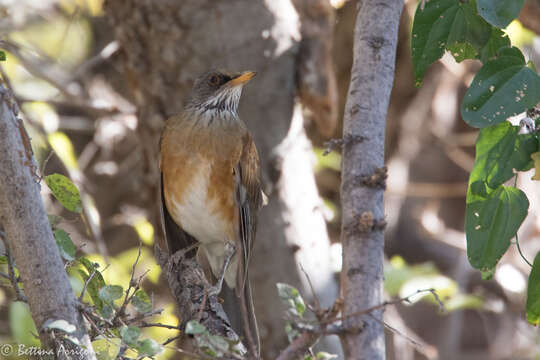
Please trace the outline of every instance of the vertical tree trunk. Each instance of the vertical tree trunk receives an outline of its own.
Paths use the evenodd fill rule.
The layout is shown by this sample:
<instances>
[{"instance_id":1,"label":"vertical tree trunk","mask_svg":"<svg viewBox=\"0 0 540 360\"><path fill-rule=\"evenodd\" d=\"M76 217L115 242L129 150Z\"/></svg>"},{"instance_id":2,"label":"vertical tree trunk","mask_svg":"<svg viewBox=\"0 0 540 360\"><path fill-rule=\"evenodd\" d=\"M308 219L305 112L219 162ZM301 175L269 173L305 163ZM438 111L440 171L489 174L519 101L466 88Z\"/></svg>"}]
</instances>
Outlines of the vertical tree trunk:
<instances>
[{"instance_id":1,"label":"vertical tree trunk","mask_svg":"<svg viewBox=\"0 0 540 360\"><path fill-rule=\"evenodd\" d=\"M403 5L403 0L359 0L358 11L355 29L354 58L344 120L342 182L341 190L343 213L342 233L343 255L342 288L344 299L345 328L353 328L359 331L349 331L341 337L346 359L380 360L385 358L384 330L381 310L365 316L346 317L347 315L383 302L383 279L384 217L383 194L385 188L386 170L384 164L385 123L390 94L393 84L398 25Z\"/></svg>"},{"instance_id":2,"label":"vertical tree trunk","mask_svg":"<svg viewBox=\"0 0 540 360\"><path fill-rule=\"evenodd\" d=\"M37 181L37 169L30 145L30 140L26 134L22 121L16 118L18 110L13 98L1 84L0 87L0 223L4 228L7 242L12 252L24 286L24 291L44 349L54 350L57 359L96 359L83 321L77 309L77 303L59 253L40 195L40 187ZM85 350L65 339L62 332L57 330L52 334L50 330L45 329L44 325L56 320L64 320L77 328L70 336L77 338Z\"/></svg>"},{"instance_id":3,"label":"vertical tree trunk","mask_svg":"<svg viewBox=\"0 0 540 360\"><path fill-rule=\"evenodd\" d=\"M302 125L301 115L296 127L291 128L296 91L296 80L300 33L299 18L291 0L232 0L224 1L202 0L167 0L161 1L125 0L105 2L105 9L115 28L116 37L123 47L125 75L138 108L139 126L138 131L145 154L147 188L139 195L149 203L155 203L155 187L158 183L157 156L159 134L164 121L168 116L180 112L196 76L212 68L227 68L231 70L255 70L259 75L244 88L239 113L252 132L261 157L266 192L269 196L269 204L260 211L258 232L250 267L250 277L253 284L255 304L262 340L264 358L273 358L287 342L281 311L282 307L275 286L276 282L286 282L298 287L307 295L311 292L303 287L294 256L307 258L303 265L308 273L313 269L316 290L326 293L328 298L334 298L337 288L331 276L328 255L329 243L317 193L311 166L313 156ZM316 249L321 260L306 255L311 249Z\"/></svg>"}]
</instances>

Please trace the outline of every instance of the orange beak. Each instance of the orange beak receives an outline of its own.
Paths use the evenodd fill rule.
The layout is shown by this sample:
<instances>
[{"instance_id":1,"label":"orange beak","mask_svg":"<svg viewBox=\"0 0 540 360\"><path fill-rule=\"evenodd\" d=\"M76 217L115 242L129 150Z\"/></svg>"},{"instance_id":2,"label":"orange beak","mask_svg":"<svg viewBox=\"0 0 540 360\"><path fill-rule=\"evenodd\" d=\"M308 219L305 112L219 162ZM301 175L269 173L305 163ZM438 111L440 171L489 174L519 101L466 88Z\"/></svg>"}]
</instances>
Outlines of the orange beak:
<instances>
[{"instance_id":1,"label":"orange beak","mask_svg":"<svg viewBox=\"0 0 540 360\"><path fill-rule=\"evenodd\" d=\"M238 76L229 81L230 86L234 86L243 85L245 84L253 78L256 74L256 72L251 71L247 71L242 73Z\"/></svg>"}]
</instances>

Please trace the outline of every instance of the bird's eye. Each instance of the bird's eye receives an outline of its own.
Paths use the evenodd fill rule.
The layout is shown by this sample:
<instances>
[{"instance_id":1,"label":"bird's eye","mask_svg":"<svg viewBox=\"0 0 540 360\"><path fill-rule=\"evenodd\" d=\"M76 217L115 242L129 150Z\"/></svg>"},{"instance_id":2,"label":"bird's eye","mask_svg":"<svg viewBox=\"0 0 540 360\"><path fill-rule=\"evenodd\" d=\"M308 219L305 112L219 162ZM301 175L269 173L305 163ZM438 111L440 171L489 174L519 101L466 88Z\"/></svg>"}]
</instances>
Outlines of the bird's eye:
<instances>
[{"instance_id":1,"label":"bird's eye","mask_svg":"<svg viewBox=\"0 0 540 360\"><path fill-rule=\"evenodd\" d=\"M215 86L219 85L220 81L220 79L218 75L212 75L209 79L209 84L213 86Z\"/></svg>"}]
</instances>

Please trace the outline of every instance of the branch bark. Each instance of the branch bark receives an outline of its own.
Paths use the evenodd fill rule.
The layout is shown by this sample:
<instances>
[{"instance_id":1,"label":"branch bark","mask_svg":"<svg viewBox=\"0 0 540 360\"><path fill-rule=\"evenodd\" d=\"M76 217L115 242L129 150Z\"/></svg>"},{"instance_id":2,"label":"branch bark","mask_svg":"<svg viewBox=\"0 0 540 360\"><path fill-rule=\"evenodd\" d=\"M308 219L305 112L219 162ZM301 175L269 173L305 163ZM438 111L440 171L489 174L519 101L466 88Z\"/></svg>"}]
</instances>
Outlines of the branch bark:
<instances>
[{"instance_id":1,"label":"branch bark","mask_svg":"<svg viewBox=\"0 0 540 360\"><path fill-rule=\"evenodd\" d=\"M354 58L350 84L345 111L343 135L343 156L341 197L343 210L342 236L343 254L343 267L341 278L344 301L344 327L351 330L340 336L346 359L362 359L377 360L385 358L384 330L382 321L382 310L375 311L369 315L346 317L351 314L383 302L383 280L384 216L383 193L385 188L386 170L384 166L384 148L386 115L393 83L398 26L403 4L403 0L363 0L358 2L358 11L355 28Z\"/></svg>"},{"instance_id":2,"label":"branch bark","mask_svg":"<svg viewBox=\"0 0 540 360\"><path fill-rule=\"evenodd\" d=\"M159 246L156 246L156 256L166 278L177 305L182 323L181 328L185 328L187 321L198 318L201 322L211 334L225 337L235 342L239 341L238 336L232 328L228 319L216 295L207 296L207 290L211 286L206 278L202 269L198 263L193 259L187 259L182 257L181 251L169 257L167 253L160 250ZM239 351L245 354L247 349L239 342L237 346Z\"/></svg>"},{"instance_id":3,"label":"branch bark","mask_svg":"<svg viewBox=\"0 0 540 360\"><path fill-rule=\"evenodd\" d=\"M24 286L24 291L44 349L54 350L57 359L96 359L83 321L77 307L77 303L56 245L40 195L40 187L37 181L36 167L28 135L21 120L17 118L18 110L12 95L4 86L0 86L0 223L4 228L6 239L13 255ZM48 323L57 320L64 320L76 327L75 331L69 335L76 338L84 349L67 340L62 331L45 329Z\"/></svg>"}]
</instances>

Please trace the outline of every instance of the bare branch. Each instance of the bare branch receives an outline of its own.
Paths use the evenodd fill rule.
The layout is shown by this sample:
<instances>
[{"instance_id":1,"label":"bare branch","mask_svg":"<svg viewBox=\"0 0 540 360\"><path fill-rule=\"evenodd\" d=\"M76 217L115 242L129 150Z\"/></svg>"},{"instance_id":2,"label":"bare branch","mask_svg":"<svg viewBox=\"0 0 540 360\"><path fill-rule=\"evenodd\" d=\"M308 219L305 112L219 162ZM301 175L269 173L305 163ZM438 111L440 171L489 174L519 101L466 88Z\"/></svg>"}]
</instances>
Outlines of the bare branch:
<instances>
[{"instance_id":1,"label":"bare branch","mask_svg":"<svg viewBox=\"0 0 540 360\"><path fill-rule=\"evenodd\" d=\"M25 294L43 346L55 350L58 342L67 350L74 350L72 358L85 359L96 359L81 315L78 311L77 302L66 273L40 195L36 164L27 135L21 120L16 117L18 109L13 97L5 87L0 85L0 170L0 221L4 227L5 238L9 243L9 248L12 252L25 289ZM48 321L63 319L76 327L76 331L69 335L76 337L86 350L81 352L79 347L53 331L49 331L45 325ZM67 358L65 353L58 357Z\"/></svg>"}]
</instances>

